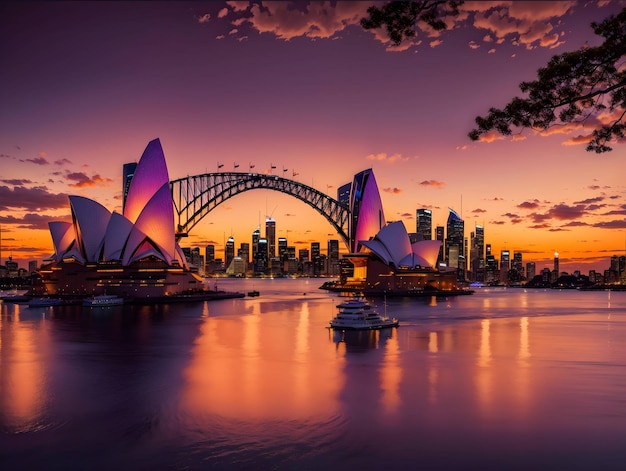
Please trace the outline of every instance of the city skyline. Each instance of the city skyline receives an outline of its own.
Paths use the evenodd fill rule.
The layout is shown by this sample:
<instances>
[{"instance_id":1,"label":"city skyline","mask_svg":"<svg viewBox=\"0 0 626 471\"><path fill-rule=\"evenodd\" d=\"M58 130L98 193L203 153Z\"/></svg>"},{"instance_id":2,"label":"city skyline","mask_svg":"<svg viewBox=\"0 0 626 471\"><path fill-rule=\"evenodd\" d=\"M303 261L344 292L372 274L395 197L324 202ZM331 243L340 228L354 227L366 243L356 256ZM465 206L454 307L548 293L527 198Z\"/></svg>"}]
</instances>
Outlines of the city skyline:
<instances>
[{"instance_id":1,"label":"city skyline","mask_svg":"<svg viewBox=\"0 0 626 471\"><path fill-rule=\"evenodd\" d=\"M22 266L52 254L47 221L67 220L68 194L95 198L111 210L121 210L123 164L137 161L146 142L161 138L172 179L214 171L254 171L293 178L337 198L337 189L363 169L374 169L387 221L403 220L409 232L415 232L417 208L432 209L432 227L444 226L450 207L464 219L466 239L477 223L485 228L485 240L495 253L522 251L526 260L549 268L557 251L563 271L605 271L612 257L626 252L626 189L622 173L626 148L617 143L611 153L599 156L585 152L584 145L573 145L585 129L555 129L543 136L528 132L507 139L489 135L488 142L471 143L467 137L475 117L519 94L518 83L532 78L552 55L598 42L589 25L621 9L623 2L465 2L457 26L439 35L420 33L415 43L395 49L357 25L369 2L306 3L270 3L263 9L238 3L13 3L0 5L0 59L3 64L0 119L0 216L3 263L10 253ZM268 190L255 190L228 200L209 214L191 233L184 246L223 245L223 234L245 242L268 215L277 221L276 238L283 237L298 248L338 237L320 214L294 198Z\"/></svg>"}]
</instances>

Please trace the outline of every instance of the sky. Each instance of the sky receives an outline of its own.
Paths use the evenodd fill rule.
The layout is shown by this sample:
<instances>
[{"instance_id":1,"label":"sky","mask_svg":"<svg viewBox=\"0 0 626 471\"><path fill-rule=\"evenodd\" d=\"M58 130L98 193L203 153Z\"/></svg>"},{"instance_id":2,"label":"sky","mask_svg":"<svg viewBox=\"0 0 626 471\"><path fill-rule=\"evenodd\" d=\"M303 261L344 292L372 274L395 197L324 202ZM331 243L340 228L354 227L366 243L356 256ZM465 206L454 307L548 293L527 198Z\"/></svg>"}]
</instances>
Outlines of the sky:
<instances>
[{"instance_id":1,"label":"sky","mask_svg":"<svg viewBox=\"0 0 626 471\"><path fill-rule=\"evenodd\" d=\"M365 31L358 25L371 2L6 2L0 4L0 217L3 263L10 255L22 265L51 256L53 248L47 222L70 219L68 194L93 198L111 210L121 211L122 164L138 160L150 139L161 139L171 180L216 171L250 170L292 178L331 195L363 169L372 168L380 189L387 221L403 220L409 232L415 231L415 210L421 208L433 209L433 226L445 224L451 207L465 219L466 238L477 224L485 226L485 240L497 257L503 249L523 252L523 261L550 268L556 251L563 271L609 269L610 256L626 254L626 144L616 144L612 152L599 155L587 152L580 139L591 131L581 126L556 127L542 134L529 130L507 137L488 135L479 143L468 139L476 118L520 95L519 82L532 79L553 55L600 43L589 26L626 6L625 1L467 2L442 34L420 28L415 39L393 48L382 31ZM296 198L269 190L252 190L225 201L194 227L181 246L215 245L219 257L227 237L234 236L236 245L251 241L251 233L270 216L276 220L277 233L297 249L339 238L324 216Z\"/></svg>"}]
</instances>

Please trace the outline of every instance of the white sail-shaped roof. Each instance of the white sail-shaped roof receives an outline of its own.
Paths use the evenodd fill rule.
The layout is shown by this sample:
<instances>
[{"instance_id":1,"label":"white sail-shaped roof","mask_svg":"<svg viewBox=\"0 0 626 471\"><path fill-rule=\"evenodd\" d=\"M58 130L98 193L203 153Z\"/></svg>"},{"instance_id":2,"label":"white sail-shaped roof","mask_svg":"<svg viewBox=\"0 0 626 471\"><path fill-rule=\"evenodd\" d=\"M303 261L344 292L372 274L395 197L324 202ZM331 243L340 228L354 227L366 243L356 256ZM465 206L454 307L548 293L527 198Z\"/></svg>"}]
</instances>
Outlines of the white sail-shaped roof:
<instances>
[{"instance_id":1,"label":"white sail-shaped roof","mask_svg":"<svg viewBox=\"0 0 626 471\"><path fill-rule=\"evenodd\" d=\"M169 178L162 147L159 139L155 139L148 144L137 165L129 189L124 209L124 216L132 222L135 223L153 195L166 183L169 183Z\"/></svg>"},{"instance_id":2,"label":"white sail-shaped roof","mask_svg":"<svg viewBox=\"0 0 626 471\"><path fill-rule=\"evenodd\" d=\"M54 221L48 223L53 242L55 254L54 258L58 263L62 260L64 255L71 246L75 239L75 236L72 223L59 221Z\"/></svg>"},{"instance_id":3,"label":"white sail-shaped roof","mask_svg":"<svg viewBox=\"0 0 626 471\"><path fill-rule=\"evenodd\" d=\"M80 196L69 196L78 247L85 259L90 262L98 261L99 251L111 214L104 206L93 200Z\"/></svg>"},{"instance_id":4,"label":"white sail-shaped roof","mask_svg":"<svg viewBox=\"0 0 626 471\"><path fill-rule=\"evenodd\" d=\"M441 241L433 240L421 241L411 244L405 225L401 220L387 225L380 230L373 240L363 240L359 241L361 245L372 251L381 261L390 266L399 267L407 267L411 269L418 267L427 268L433 268L436 264Z\"/></svg>"},{"instance_id":5,"label":"white sail-shaped roof","mask_svg":"<svg viewBox=\"0 0 626 471\"><path fill-rule=\"evenodd\" d=\"M397 267L401 265L401 261L408 255L412 253L410 241L404 223L400 221L396 221L386 225L376 235L376 239L381 241L385 246L391 255L394 265Z\"/></svg>"},{"instance_id":6,"label":"white sail-shaped roof","mask_svg":"<svg viewBox=\"0 0 626 471\"><path fill-rule=\"evenodd\" d=\"M106 230L104 239L102 243L103 247L101 253L104 261L121 260L124 247L134 225L126 218L122 215L116 212L113 212Z\"/></svg>"}]
</instances>

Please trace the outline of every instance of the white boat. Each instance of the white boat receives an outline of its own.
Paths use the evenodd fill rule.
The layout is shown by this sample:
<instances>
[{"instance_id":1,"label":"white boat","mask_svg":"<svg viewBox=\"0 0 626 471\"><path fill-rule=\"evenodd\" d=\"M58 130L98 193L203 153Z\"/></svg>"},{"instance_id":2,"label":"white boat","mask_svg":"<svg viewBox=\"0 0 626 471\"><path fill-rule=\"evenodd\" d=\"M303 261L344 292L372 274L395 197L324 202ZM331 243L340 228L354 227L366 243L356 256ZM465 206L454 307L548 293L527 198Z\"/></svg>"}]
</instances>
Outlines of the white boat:
<instances>
[{"instance_id":1,"label":"white boat","mask_svg":"<svg viewBox=\"0 0 626 471\"><path fill-rule=\"evenodd\" d=\"M98 295L86 298L83 299L82 305L90 307L104 307L109 306L120 305L124 303L124 299L120 297L113 295Z\"/></svg>"},{"instance_id":2,"label":"white boat","mask_svg":"<svg viewBox=\"0 0 626 471\"><path fill-rule=\"evenodd\" d=\"M57 306L62 304L62 300L58 298L42 297L37 298L31 298L28 302L28 307L38 307Z\"/></svg>"},{"instance_id":3,"label":"white boat","mask_svg":"<svg viewBox=\"0 0 626 471\"><path fill-rule=\"evenodd\" d=\"M330 327L334 329L345 330L374 330L392 327L396 327L400 324L397 319L379 315L370 305L361 299L355 298L336 305L339 310L336 316L330 322Z\"/></svg>"}]
</instances>

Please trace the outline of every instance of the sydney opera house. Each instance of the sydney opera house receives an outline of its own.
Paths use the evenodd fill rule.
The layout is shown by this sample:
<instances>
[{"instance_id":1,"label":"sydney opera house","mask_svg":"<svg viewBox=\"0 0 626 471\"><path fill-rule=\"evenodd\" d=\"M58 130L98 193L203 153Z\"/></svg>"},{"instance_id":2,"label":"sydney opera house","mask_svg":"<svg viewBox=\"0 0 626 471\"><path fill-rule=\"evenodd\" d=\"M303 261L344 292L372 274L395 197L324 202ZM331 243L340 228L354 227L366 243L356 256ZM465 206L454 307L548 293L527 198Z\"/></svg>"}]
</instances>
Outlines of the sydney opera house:
<instances>
[{"instance_id":1,"label":"sydney opera house","mask_svg":"<svg viewBox=\"0 0 626 471\"><path fill-rule=\"evenodd\" d=\"M352 291L370 295L381 294L411 295L430 294L440 292L460 294L464 292L458 288L456 272L440 271L437 266L437 259L442 242L437 240L420 240L412 243L404 223L400 221L386 223L379 192L373 172L369 169L356 175L353 182L340 188L340 194L348 195L352 215L350 232L354 235L350 243L351 252L343 257L349 261L353 269L344 271L339 282L326 283L322 288L340 291Z\"/></svg>"},{"instance_id":2,"label":"sydney opera house","mask_svg":"<svg viewBox=\"0 0 626 471\"><path fill-rule=\"evenodd\" d=\"M59 296L81 296L103 294L113 294L129 298L161 297L201 288L202 280L189 270L183 253L176 240L174 226L174 212L168 173L160 140L156 139L149 143L139 161L129 186L122 213L112 212L94 200L79 196L69 196L72 222L50 222L49 226L54 247L54 253L39 270L47 294Z\"/></svg>"}]
</instances>

